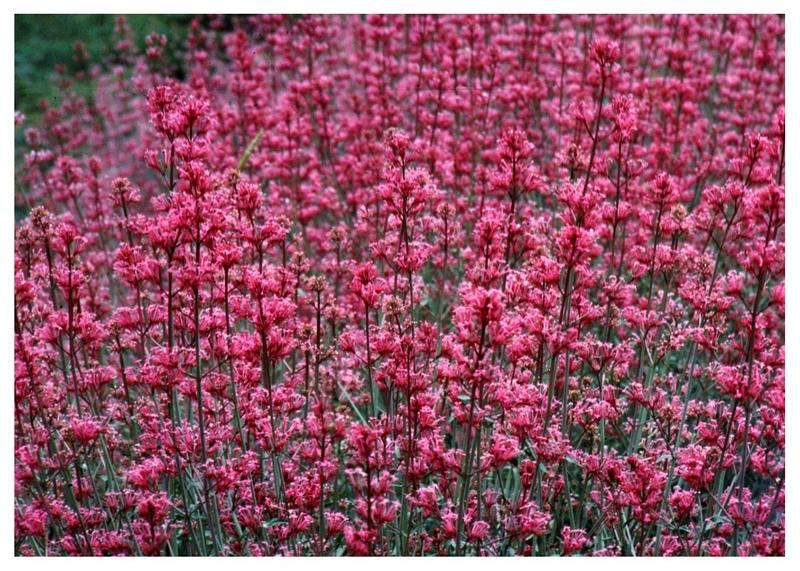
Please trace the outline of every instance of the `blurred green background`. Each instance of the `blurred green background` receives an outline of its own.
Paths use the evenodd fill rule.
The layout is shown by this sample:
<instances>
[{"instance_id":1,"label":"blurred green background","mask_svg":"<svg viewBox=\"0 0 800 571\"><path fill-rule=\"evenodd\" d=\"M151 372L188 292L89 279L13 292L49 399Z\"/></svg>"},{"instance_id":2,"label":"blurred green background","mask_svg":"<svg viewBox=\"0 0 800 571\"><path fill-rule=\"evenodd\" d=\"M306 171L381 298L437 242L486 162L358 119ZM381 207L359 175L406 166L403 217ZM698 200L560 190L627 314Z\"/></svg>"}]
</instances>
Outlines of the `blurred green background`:
<instances>
[{"instance_id":1,"label":"blurred green background","mask_svg":"<svg viewBox=\"0 0 800 571\"><path fill-rule=\"evenodd\" d=\"M39 102L42 98L50 100L51 104L58 104L58 89L52 82L55 64L63 64L73 72L79 67L74 58L74 44L79 41L85 45L91 63L108 63L113 55L111 51L115 38L114 34L115 14L79 14L73 15L35 14L16 14L15 19L15 109L23 112L33 119L38 114ZM161 15L137 14L126 16L135 41L140 50L144 45L144 38L153 30L168 37L168 49L175 50L183 47L191 15ZM75 82L75 89L84 96L91 97L92 87L90 79Z\"/></svg>"},{"instance_id":2,"label":"blurred green background","mask_svg":"<svg viewBox=\"0 0 800 571\"><path fill-rule=\"evenodd\" d=\"M15 165L19 168L25 148L23 141L24 130L38 122L42 114L41 101L46 99L50 107L60 104L60 90L54 81L56 64L64 65L73 81L72 89L92 103L94 95L94 83L87 73L75 73L87 70L86 66L75 60L75 44L80 41L85 47L90 65L98 64L106 70L115 60L114 47L117 37L114 33L116 15L109 14L43 15L16 14L15 19L15 110L23 112L28 118L22 126L15 129ZM169 38L165 55L178 67L192 15L150 15L142 14L125 16L138 52L144 49L146 36L151 32L157 32ZM19 221L27 215L27 208L19 201L15 199L15 220ZM15 180L15 195L26 192Z\"/></svg>"}]
</instances>

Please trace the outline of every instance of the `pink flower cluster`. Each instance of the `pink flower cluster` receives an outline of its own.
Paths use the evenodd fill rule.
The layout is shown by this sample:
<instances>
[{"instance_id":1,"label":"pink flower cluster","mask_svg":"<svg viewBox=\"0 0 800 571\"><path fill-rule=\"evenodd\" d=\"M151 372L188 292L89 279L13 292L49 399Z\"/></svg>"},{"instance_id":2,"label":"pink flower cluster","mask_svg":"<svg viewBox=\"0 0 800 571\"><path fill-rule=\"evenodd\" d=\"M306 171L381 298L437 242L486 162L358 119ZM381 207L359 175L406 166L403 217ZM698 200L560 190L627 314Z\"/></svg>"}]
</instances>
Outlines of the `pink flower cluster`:
<instances>
[{"instance_id":1,"label":"pink flower cluster","mask_svg":"<svg viewBox=\"0 0 800 571\"><path fill-rule=\"evenodd\" d=\"M778 16L370 16L197 17L183 46L154 33L140 46L121 17L104 61L80 59L55 71L62 98L33 124L16 115L24 139L17 170L15 264L15 551L23 555L782 555L785 549L784 264L784 22ZM97 86L88 100L72 89L75 74Z\"/></svg>"}]
</instances>

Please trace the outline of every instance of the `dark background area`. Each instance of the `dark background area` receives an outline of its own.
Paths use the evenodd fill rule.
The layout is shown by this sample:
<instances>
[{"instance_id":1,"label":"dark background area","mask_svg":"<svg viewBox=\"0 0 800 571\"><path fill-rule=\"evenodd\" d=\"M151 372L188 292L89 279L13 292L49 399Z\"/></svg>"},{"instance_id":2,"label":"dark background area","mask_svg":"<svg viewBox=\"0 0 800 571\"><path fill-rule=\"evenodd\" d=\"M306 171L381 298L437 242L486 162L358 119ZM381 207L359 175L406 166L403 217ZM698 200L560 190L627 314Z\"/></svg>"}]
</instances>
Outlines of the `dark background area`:
<instances>
[{"instance_id":1,"label":"dark background area","mask_svg":"<svg viewBox=\"0 0 800 571\"><path fill-rule=\"evenodd\" d=\"M75 43L82 42L88 55L88 67L98 65L106 71L115 63L114 45L118 39L114 32L116 15L110 14L43 15L17 14L15 18L15 61L14 74L15 110L25 114L26 120L23 125L15 129L15 165L19 168L25 148L23 137L25 129L38 123L42 115L42 100L52 107L60 105L61 94L56 81L55 65L64 65L73 90L92 103L94 96L94 81L87 72L87 65L76 61ZM138 52L143 51L146 37L152 31L168 37L167 54L176 65L184 46L189 25L194 15L153 15L141 14L125 16ZM27 216L27 208L15 199L15 218L17 222ZM25 192L15 181L15 194Z\"/></svg>"},{"instance_id":2,"label":"dark background area","mask_svg":"<svg viewBox=\"0 0 800 571\"><path fill-rule=\"evenodd\" d=\"M74 58L76 42L83 42L91 64L109 64L112 58L112 50L115 40L114 29L116 16L111 14L78 14L74 15L36 14L16 14L15 22L15 109L23 112L33 121L39 113L40 99L48 99L51 105L57 104L59 99L58 90L53 80L55 66L60 63L73 72L79 67ZM191 15L163 15L137 14L125 16L137 46L141 51L146 36L152 31L167 35L169 49L182 49ZM87 78L75 81L74 88L80 94L90 98L93 88L91 80Z\"/></svg>"}]
</instances>

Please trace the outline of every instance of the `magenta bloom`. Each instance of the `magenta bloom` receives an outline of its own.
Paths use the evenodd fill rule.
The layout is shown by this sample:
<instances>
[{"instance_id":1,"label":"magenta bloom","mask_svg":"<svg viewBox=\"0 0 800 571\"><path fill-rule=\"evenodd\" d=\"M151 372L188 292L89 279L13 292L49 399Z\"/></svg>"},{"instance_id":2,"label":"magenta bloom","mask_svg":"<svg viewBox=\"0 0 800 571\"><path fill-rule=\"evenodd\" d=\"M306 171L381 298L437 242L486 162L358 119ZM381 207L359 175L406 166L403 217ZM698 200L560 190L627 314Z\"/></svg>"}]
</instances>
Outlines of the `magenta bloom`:
<instances>
[{"instance_id":1,"label":"magenta bloom","mask_svg":"<svg viewBox=\"0 0 800 571\"><path fill-rule=\"evenodd\" d=\"M137 36L121 16L102 56L82 46L54 71L59 97L17 112L14 287L15 555L482 556L785 555L785 173L784 18L766 15L197 16L182 34Z\"/></svg>"}]
</instances>

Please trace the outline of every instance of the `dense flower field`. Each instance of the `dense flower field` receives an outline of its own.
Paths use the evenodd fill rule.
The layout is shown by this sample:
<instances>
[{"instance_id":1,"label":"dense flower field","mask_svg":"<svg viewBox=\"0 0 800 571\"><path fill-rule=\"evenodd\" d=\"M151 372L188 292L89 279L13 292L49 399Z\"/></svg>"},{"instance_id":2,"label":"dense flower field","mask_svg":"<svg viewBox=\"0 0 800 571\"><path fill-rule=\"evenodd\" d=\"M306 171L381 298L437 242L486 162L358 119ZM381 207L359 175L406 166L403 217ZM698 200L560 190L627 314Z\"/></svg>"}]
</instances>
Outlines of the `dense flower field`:
<instances>
[{"instance_id":1,"label":"dense flower field","mask_svg":"<svg viewBox=\"0 0 800 571\"><path fill-rule=\"evenodd\" d=\"M784 22L777 16L458 16L202 17L193 21L184 46L154 33L138 46L122 17L102 61L91 61L79 44L73 61L55 71L63 98L31 122L18 112L17 222L15 239L15 549L18 554L111 555L778 555L784 553ZM71 88L75 79L94 82L94 96L84 99Z\"/></svg>"}]
</instances>

